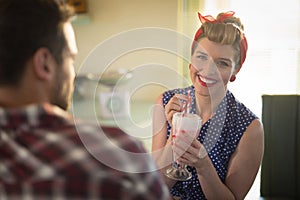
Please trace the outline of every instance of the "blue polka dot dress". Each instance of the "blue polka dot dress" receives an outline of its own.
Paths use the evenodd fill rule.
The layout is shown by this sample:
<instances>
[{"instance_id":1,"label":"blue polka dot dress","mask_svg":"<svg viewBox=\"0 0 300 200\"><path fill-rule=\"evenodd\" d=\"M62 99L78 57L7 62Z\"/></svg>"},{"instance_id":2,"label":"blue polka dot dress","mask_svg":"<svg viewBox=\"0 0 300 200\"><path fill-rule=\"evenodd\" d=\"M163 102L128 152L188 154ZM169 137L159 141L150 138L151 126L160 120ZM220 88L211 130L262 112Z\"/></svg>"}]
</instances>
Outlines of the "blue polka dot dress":
<instances>
[{"instance_id":1,"label":"blue polka dot dress","mask_svg":"<svg viewBox=\"0 0 300 200\"><path fill-rule=\"evenodd\" d=\"M243 134L249 125L257 116L236 99L230 91L227 91L226 95L219 105L216 112L213 117L203 124L198 139L205 147L212 162L220 178L224 183L230 158L237 146ZM171 189L171 194L175 197L180 197L181 200L199 200L206 199L201 187L201 183L199 182L195 168L189 167L188 165L188 170L192 172L193 175L191 179L187 181L178 181ZM163 95L163 104L166 105L174 94L183 94L187 95L190 89L192 100L192 107L191 112L196 114L195 95L194 87L190 85L190 87L166 91ZM170 134L170 125L168 123L167 139Z\"/></svg>"}]
</instances>

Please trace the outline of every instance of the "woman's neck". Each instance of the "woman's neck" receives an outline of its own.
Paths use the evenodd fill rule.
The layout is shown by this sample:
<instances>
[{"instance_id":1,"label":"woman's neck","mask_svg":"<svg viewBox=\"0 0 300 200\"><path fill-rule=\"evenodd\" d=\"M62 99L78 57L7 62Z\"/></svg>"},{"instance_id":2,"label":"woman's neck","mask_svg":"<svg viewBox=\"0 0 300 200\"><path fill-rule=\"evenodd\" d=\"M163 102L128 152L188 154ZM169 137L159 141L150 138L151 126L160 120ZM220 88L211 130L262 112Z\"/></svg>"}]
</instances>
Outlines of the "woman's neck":
<instances>
[{"instance_id":1,"label":"woman's neck","mask_svg":"<svg viewBox=\"0 0 300 200\"><path fill-rule=\"evenodd\" d=\"M204 123L207 121L215 114L218 107L221 101L222 101L226 94L226 90L224 94L216 95L213 96L214 98L211 96L206 96L199 94L195 92L195 97L196 103L195 101L196 107L196 111L202 119L203 123Z\"/></svg>"}]
</instances>

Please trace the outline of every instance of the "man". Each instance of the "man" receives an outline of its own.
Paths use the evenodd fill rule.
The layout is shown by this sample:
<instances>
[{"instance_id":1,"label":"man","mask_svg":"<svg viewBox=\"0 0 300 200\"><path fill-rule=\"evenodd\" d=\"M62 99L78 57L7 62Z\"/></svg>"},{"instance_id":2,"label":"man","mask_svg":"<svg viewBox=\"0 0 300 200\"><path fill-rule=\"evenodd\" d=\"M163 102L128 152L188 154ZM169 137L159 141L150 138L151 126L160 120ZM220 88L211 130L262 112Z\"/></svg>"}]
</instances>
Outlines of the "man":
<instances>
[{"instance_id":1,"label":"man","mask_svg":"<svg viewBox=\"0 0 300 200\"><path fill-rule=\"evenodd\" d=\"M77 51L74 31L70 22L74 12L66 5L54 0L0 0L0 199L152 199L169 199L169 194L150 157L140 143L123 133L114 129L102 128L73 119L67 112L71 100L75 75L73 64Z\"/></svg>"}]
</instances>

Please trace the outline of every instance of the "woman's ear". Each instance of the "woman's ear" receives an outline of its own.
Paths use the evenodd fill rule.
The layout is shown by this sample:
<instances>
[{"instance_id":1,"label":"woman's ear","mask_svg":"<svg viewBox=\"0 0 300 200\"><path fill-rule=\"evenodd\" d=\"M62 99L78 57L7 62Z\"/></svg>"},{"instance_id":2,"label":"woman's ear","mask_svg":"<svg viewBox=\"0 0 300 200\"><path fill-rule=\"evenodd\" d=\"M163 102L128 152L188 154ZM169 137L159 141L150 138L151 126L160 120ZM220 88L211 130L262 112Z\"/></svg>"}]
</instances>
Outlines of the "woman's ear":
<instances>
[{"instance_id":1,"label":"woman's ear","mask_svg":"<svg viewBox=\"0 0 300 200\"><path fill-rule=\"evenodd\" d=\"M45 80L50 80L54 73L54 63L55 65L54 59L52 55L49 50L50 49L44 48L40 48L34 53L33 58L33 69L38 79Z\"/></svg>"},{"instance_id":2,"label":"woman's ear","mask_svg":"<svg viewBox=\"0 0 300 200\"><path fill-rule=\"evenodd\" d=\"M234 82L236 79L236 75L234 73L230 78L230 82Z\"/></svg>"},{"instance_id":3,"label":"woman's ear","mask_svg":"<svg viewBox=\"0 0 300 200\"><path fill-rule=\"evenodd\" d=\"M230 78L230 82L234 82L236 80L236 76L238 73L240 68L237 69L236 67L233 72L233 73Z\"/></svg>"}]
</instances>

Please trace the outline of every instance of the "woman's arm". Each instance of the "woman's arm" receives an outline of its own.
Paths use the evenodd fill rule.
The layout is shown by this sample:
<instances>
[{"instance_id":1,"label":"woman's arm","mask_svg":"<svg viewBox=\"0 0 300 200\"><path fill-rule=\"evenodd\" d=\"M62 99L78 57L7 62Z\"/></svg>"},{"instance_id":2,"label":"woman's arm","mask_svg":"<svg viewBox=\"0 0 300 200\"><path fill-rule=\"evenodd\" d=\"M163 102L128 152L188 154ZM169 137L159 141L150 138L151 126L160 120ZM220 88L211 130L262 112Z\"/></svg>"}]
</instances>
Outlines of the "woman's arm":
<instances>
[{"instance_id":1,"label":"woman's arm","mask_svg":"<svg viewBox=\"0 0 300 200\"><path fill-rule=\"evenodd\" d=\"M168 187L172 187L175 183L176 182L164 176L164 173L167 168L171 166L172 161L171 136L167 141L167 120L165 114L165 112L162 101L162 95L160 95L157 99L156 103L153 110L153 128L152 133L153 131L152 140L152 153L153 157L156 162L158 167L163 175L168 186Z\"/></svg>"},{"instance_id":2,"label":"woman's arm","mask_svg":"<svg viewBox=\"0 0 300 200\"><path fill-rule=\"evenodd\" d=\"M180 99L186 99L186 95L175 94L164 108L162 100L163 96L162 93L157 99L156 103L153 110L153 120L152 151L153 157L157 164L163 175L166 169L170 167L172 162L172 155L171 140L171 136L167 141L167 128L168 120L171 125L171 123L173 114L181 111L181 103ZM165 176L166 183L170 187L174 185L176 181L170 179Z\"/></svg>"},{"instance_id":3,"label":"woman's arm","mask_svg":"<svg viewBox=\"0 0 300 200\"><path fill-rule=\"evenodd\" d=\"M225 183L228 187L233 193L237 199L243 199L246 195L250 189L254 181L260 166L263 157L264 147L264 135L263 126L261 122L256 118L249 126L241 139L237 148L231 158L229 164L228 172L225 181Z\"/></svg>"},{"instance_id":4,"label":"woman's arm","mask_svg":"<svg viewBox=\"0 0 300 200\"><path fill-rule=\"evenodd\" d=\"M203 151L204 147L198 140L194 140L191 146L187 151L180 159L181 162L184 162L191 166L196 167L199 179L203 191L207 199L244 199L244 198L253 184L261 163L264 149L264 145L263 126L259 120L254 120L249 126L240 141L235 151L231 157L229 164L227 175L225 180L225 184L222 183L209 157Z\"/></svg>"}]
</instances>

